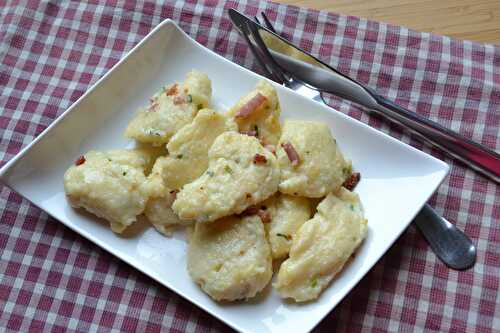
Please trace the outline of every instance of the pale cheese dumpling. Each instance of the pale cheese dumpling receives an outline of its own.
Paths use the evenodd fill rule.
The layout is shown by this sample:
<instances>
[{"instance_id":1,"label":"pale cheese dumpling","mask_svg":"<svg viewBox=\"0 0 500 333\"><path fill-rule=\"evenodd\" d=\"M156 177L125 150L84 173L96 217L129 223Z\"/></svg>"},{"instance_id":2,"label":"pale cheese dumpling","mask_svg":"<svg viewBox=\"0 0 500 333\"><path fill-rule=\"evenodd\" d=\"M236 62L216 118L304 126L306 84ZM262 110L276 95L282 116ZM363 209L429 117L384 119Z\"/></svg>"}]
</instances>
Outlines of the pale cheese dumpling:
<instances>
[{"instance_id":1,"label":"pale cheese dumpling","mask_svg":"<svg viewBox=\"0 0 500 333\"><path fill-rule=\"evenodd\" d=\"M295 234L302 224L311 218L312 214L312 205L309 198L298 197L282 194L279 192L259 205L261 208L265 208L270 215L270 223L264 223L271 247L272 255L273 259L278 259L287 256L291 246Z\"/></svg>"},{"instance_id":2,"label":"pale cheese dumpling","mask_svg":"<svg viewBox=\"0 0 500 333\"><path fill-rule=\"evenodd\" d=\"M319 204L317 212L313 218L303 224L294 237L288 259L283 262L279 270L275 287L282 298L291 298L298 302L310 301L316 299L336 275L340 272L344 265L361 243L367 234L367 221L364 217L361 204L358 195L342 187L336 194L331 193Z\"/></svg>"},{"instance_id":3,"label":"pale cheese dumpling","mask_svg":"<svg viewBox=\"0 0 500 333\"><path fill-rule=\"evenodd\" d=\"M269 145L274 146L277 144L281 134L281 126L279 120L281 111L277 93L273 86L265 80L261 80L257 84L254 90L243 97L228 111L228 116L233 117L238 125L240 132L256 136L264 146Z\"/></svg>"},{"instance_id":4,"label":"pale cheese dumpling","mask_svg":"<svg viewBox=\"0 0 500 333\"><path fill-rule=\"evenodd\" d=\"M237 126L232 119L227 118L221 114L209 109L201 109L194 119L192 123L185 126L172 137L167 146L169 153L169 157L164 166L164 179L167 185L173 189L178 189L199 177L208 168L208 151L215 139L221 134L226 131L237 131Z\"/></svg>"},{"instance_id":5,"label":"pale cheese dumpling","mask_svg":"<svg viewBox=\"0 0 500 333\"><path fill-rule=\"evenodd\" d=\"M175 200L176 190L167 186L164 178L165 172L165 166L169 157L159 157L156 161L153 168L144 185L144 190L147 195L148 199L145 209L144 214L155 228L164 235L170 235L174 226L184 223L172 211L171 206L174 200Z\"/></svg>"},{"instance_id":6,"label":"pale cheese dumpling","mask_svg":"<svg viewBox=\"0 0 500 333\"><path fill-rule=\"evenodd\" d=\"M151 163L151 157L145 150L113 150L108 152L90 151L78 160L75 165L70 167L64 175L64 188L68 199L71 205L76 208L83 208L97 216L108 220L114 232L121 233L130 225L136 221L136 217L142 213L145 207L147 196L142 185L146 179L144 172Z\"/></svg>"},{"instance_id":7,"label":"pale cheese dumpling","mask_svg":"<svg viewBox=\"0 0 500 333\"><path fill-rule=\"evenodd\" d=\"M345 160L333 137L327 125L318 122L289 120L284 123L283 131L277 151L277 156L281 172L281 178L279 188L280 192L292 195L316 198L322 197L333 191L338 190L348 175L350 168L350 162Z\"/></svg>"},{"instance_id":8,"label":"pale cheese dumpling","mask_svg":"<svg viewBox=\"0 0 500 333\"><path fill-rule=\"evenodd\" d=\"M217 137L208 153L209 165L205 173L191 183L185 185L178 194L172 206L175 213L183 220L193 220L197 222L204 222L213 221L224 216L240 213L250 206L265 200L277 191L279 180L279 170L275 156L261 145L256 138L234 132L226 132Z\"/></svg>"},{"instance_id":9,"label":"pale cheese dumpling","mask_svg":"<svg viewBox=\"0 0 500 333\"><path fill-rule=\"evenodd\" d=\"M130 122L125 131L125 136L136 140L142 143L147 143L159 146L167 143L174 134L183 127L191 122L197 113L199 109L208 106L211 96L211 83L208 77L200 72L192 71L187 76L183 84L175 84L164 87L150 99L150 103L148 107L140 110Z\"/></svg>"},{"instance_id":10,"label":"pale cheese dumpling","mask_svg":"<svg viewBox=\"0 0 500 333\"><path fill-rule=\"evenodd\" d=\"M189 237L187 258L188 266L188 271L192 279L212 298L218 301L225 300L230 301L254 297L259 292L270 282L272 275L272 262L269 245L267 241L263 224L258 217L254 216L242 218L235 216L229 216L207 224L196 223Z\"/></svg>"}]
</instances>

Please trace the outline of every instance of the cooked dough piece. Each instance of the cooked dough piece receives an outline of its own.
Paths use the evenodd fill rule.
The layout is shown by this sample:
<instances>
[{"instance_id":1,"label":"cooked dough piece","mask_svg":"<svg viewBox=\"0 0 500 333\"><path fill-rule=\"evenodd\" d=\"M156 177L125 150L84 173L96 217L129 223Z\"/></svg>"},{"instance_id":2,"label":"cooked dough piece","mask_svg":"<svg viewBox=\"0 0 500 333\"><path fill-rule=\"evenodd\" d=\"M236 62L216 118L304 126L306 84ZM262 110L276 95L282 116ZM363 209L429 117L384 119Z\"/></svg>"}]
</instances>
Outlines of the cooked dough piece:
<instances>
[{"instance_id":1,"label":"cooked dough piece","mask_svg":"<svg viewBox=\"0 0 500 333\"><path fill-rule=\"evenodd\" d=\"M271 145L275 146L278 142L281 132L281 126L279 120L281 111L277 93L273 86L265 80L261 80L256 85L255 90L243 97L228 111L228 115L234 118L239 127L239 132L254 135L260 140L263 145ZM243 117L239 115L242 109L245 109L247 116Z\"/></svg>"},{"instance_id":2,"label":"cooked dough piece","mask_svg":"<svg viewBox=\"0 0 500 333\"><path fill-rule=\"evenodd\" d=\"M235 300L253 297L268 284L272 276L272 263L269 245L266 239L264 227L259 218L255 216L242 218L234 216L229 216L208 224L195 224L194 231L189 235L188 253L187 257L189 274L195 282L201 286L202 290L215 300Z\"/></svg>"},{"instance_id":3,"label":"cooked dough piece","mask_svg":"<svg viewBox=\"0 0 500 333\"><path fill-rule=\"evenodd\" d=\"M184 126L188 124L192 121L199 109L208 106L211 96L211 83L206 75L195 71L188 73L183 84L176 84L164 87L150 99L150 103L148 107L140 110L131 121L125 131L125 136L136 140L143 143L148 143L159 146L168 142L173 135Z\"/></svg>"},{"instance_id":4,"label":"cooked dough piece","mask_svg":"<svg viewBox=\"0 0 500 333\"><path fill-rule=\"evenodd\" d=\"M302 224L311 218L312 212L311 204L308 198L298 197L277 193L259 205L264 208L269 212L271 219L270 223L264 223L271 247L272 255L273 259L278 259L286 256L290 249L295 234Z\"/></svg>"},{"instance_id":5,"label":"cooked dough piece","mask_svg":"<svg viewBox=\"0 0 500 333\"><path fill-rule=\"evenodd\" d=\"M338 190L346 178L350 162L346 161L332 136L329 127L323 123L308 121L285 121L282 136L276 153L281 171L281 178L279 190L283 193L314 198L322 197L333 191ZM294 149L298 160L294 163ZM286 147L290 144L292 148Z\"/></svg>"},{"instance_id":6,"label":"cooked dough piece","mask_svg":"<svg viewBox=\"0 0 500 333\"><path fill-rule=\"evenodd\" d=\"M155 163L152 171L144 185L144 190L148 197L148 199L144 213L152 225L160 232L165 235L170 235L174 226L183 223L172 210L171 205L175 199L176 191L173 189L167 186L164 178L165 172L165 166L169 158L168 156L166 157L159 157Z\"/></svg>"},{"instance_id":7,"label":"cooked dough piece","mask_svg":"<svg viewBox=\"0 0 500 333\"><path fill-rule=\"evenodd\" d=\"M194 220L198 222L204 222L213 221L221 217L240 213L247 208L266 199L276 192L279 180L279 170L275 156L263 147L256 138L234 132L226 132L217 137L208 153L209 166L206 172L191 183L185 185L177 195L172 207L175 213L183 220Z\"/></svg>"},{"instance_id":8,"label":"cooked dough piece","mask_svg":"<svg viewBox=\"0 0 500 333\"><path fill-rule=\"evenodd\" d=\"M113 150L108 152L90 151L77 161L76 165L69 167L64 176L64 186L67 197L71 205L76 208L81 207L92 213L109 221L113 232L121 233L130 225L136 221L136 216L142 213L145 207L147 196L143 188L143 184L145 180L144 170L151 162L150 157L144 150Z\"/></svg>"},{"instance_id":9,"label":"cooked dough piece","mask_svg":"<svg viewBox=\"0 0 500 333\"><path fill-rule=\"evenodd\" d=\"M177 189L201 176L208 166L208 151L215 139L222 133L226 131L237 131L237 126L232 119L227 118L221 114L209 109L203 109L197 114L192 123L185 126L173 136L167 146L169 153L169 158L165 161L163 175L165 182L169 188Z\"/></svg>"},{"instance_id":10,"label":"cooked dough piece","mask_svg":"<svg viewBox=\"0 0 500 333\"><path fill-rule=\"evenodd\" d=\"M298 302L302 302L316 299L338 273L365 237L367 232L367 220L363 217L362 207L358 195L342 187L337 194L330 193L318 206L318 211L312 219L304 223L295 235L288 259L282 263L280 268L275 286L282 297L291 298Z\"/></svg>"}]
</instances>

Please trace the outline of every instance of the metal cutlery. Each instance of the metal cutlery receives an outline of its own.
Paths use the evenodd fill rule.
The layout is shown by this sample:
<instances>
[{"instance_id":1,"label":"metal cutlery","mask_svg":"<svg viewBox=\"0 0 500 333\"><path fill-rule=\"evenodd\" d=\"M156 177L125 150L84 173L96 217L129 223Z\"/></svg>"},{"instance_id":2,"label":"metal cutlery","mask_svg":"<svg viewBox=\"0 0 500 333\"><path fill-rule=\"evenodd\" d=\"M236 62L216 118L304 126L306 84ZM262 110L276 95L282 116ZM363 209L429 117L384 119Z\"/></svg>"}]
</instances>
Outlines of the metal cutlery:
<instances>
[{"instance_id":1,"label":"metal cutlery","mask_svg":"<svg viewBox=\"0 0 500 333\"><path fill-rule=\"evenodd\" d=\"M263 20L267 27L263 27L256 17L257 22L230 8L229 14L232 21L248 44L251 50L269 77L302 95L328 105L322 96L323 92L332 93L340 97L354 102L369 110L373 110L385 116L390 120L404 126L425 139L429 136L430 142L450 152L453 156L460 155L459 159L498 182L500 178L500 158L498 154L465 138L441 126L399 106L379 95L372 89L363 85L339 72L289 42L277 34L267 17L262 13ZM456 227L435 213L427 203L414 220L417 226L436 254L445 264L454 269L466 269L474 264L476 257L476 250L470 239Z\"/></svg>"}]
</instances>

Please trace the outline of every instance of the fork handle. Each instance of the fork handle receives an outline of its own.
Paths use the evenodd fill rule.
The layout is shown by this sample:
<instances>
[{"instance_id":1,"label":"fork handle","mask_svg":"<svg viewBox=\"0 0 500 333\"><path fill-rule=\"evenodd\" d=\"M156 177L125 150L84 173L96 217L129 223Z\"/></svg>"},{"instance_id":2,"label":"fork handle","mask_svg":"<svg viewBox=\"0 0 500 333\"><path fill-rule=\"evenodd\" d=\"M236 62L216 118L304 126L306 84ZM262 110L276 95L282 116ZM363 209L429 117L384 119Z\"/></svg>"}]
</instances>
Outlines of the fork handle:
<instances>
[{"instance_id":1,"label":"fork handle","mask_svg":"<svg viewBox=\"0 0 500 333\"><path fill-rule=\"evenodd\" d=\"M488 177L497 183L500 183L500 155L494 151L467 138L457 133L400 106L382 96L375 94L374 97L379 106L376 110L389 118L393 121L407 128L420 137L445 151L468 166Z\"/></svg>"}]
</instances>

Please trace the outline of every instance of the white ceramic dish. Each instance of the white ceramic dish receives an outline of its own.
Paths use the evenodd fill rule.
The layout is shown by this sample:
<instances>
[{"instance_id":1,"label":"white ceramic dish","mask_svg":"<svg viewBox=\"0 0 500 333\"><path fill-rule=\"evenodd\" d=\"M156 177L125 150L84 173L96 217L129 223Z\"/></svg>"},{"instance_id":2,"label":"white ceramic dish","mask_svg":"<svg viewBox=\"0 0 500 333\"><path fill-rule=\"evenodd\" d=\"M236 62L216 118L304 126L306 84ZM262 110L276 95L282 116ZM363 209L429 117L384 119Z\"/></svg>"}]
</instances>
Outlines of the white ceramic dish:
<instances>
[{"instance_id":1,"label":"white ceramic dish","mask_svg":"<svg viewBox=\"0 0 500 333\"><path fill-rule=\"evenodd\" d=\"M170 20L166 20L157 27L35 140L4 166L0 171L2 181L67 226L238 330L246 332L297 332L311 330L324 316L334 308L378 260L405 229L447 174L448 165L342 114L298 95L283 87L277 86L284 118L319 120L329 125L346 156L351 158L356 169L362 173L362 180L356 190L360 194L369 223L369 232L357 255L316 302L300 305L283 302L271 288L255 300L223 305L214 302L191 281L185 268L185 240L182 231L167 240L152 228L148 228L134 237L122 238L114 235L108 227L91 216L72 209L66 201L63 189L63 174L76 158L90 149L103 149L133 146L132 142L122 137L123 130L135 111L163 84L182 79L186 72L194 68L206 72L212 80L214 93L213 104L217 109L225 109L250 90L261 77L219 56L193 41Z\"/></svg>"}]
</instances>

